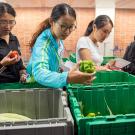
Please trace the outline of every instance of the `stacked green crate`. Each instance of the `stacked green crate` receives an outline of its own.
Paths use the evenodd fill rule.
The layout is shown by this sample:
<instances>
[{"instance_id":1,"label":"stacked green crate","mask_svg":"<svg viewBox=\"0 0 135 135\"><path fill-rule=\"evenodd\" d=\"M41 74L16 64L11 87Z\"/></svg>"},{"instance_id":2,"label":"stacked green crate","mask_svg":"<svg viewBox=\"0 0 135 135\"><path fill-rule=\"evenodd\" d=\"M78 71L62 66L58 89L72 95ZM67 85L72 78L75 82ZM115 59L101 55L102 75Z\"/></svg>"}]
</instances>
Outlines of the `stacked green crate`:
<instances>
[{"instance_id":1,"label":"stacked green crate","mask_svg":"<svg viewBox=\"0 0 135 135\"><path fill-rule=\"evenodd\" d=\"M135 80L135 76L129 74L125 72L119 71L102 71L96 73L96 78L91 85L82 85L78 84L74 85L70 85L68 88L71 110L76 121L78 128L78 135L110 135L108 134L115 135L129 135L129 134L133 135L135 130L135 125L134 127L135 121L135 83L134 85ZM126 126L128 130L132 130L130 134L130 131L125 131ZM116 128L120 128L119 132L117 132ZM109 106L109 107L111 111L106 107ZM91 116L91 117L87 117L87 116ZM132 98L131 100L129 99ZM127 126L130 125L132 126Z\"/></svg>"},{"instance_id":2,"label":"stacked green crate","mask_svg":"<svg viewBox=\"0 0 135 135\"><path fill-rule=\"evenodd\" d=\"M69 57L70 58L63 58L64 63L66 60L73 61L71 62L76 63L76 53L71 53ZM102 65L108 64L107 63L111 60L112 60L116 58L115 56L107 56L103 57L103 60Z\"/></svg>"},{"instance_id":3,"label":"stacked green crate","mask_svg":"<svg viewBox=\"0 0 135 135\"><path fill-rule=\"evenodd\" d=\"M74 63L76 63L76 53L71 53L69 57L69 60Z\"/></svg>"},{"instance_id":4,"label":"stacked green crate","mask_svg":"<svg viewBox=\"0 0 135 135\"><path fill-rule=\"evenodd\" d=\"M65 57L63 57L62 60L64 62L69 61L69 59Z\"/></svg>"},{"instance_id":5,"label":"stacked green crate","mask_svg":"<svg viewBox=\"0 0 135 135\"><path fill-rule=\"evenodd\" d=\"M76 54L75 53L71 53L69 57L63 57L62 60L63 62L70 61L74 63L76 63Z\"/></svg>"},{"instance_id":6,"label":"stacked green crate","mask_svg":"<svg viewBox=\"0 0 135 135\"><path fill-rule=\"evenodd\" d=\"M69 97L70 104L71 110L77 124L78 130L78 135L134 135L135 131L135 84L129 84L131 85L126 84L122 84L120 85L110 85L106 86L102 85L94 86L83 86L79 87L75 86L69 87L68 91L70 96Z\"/></svg>"},{"instance_id":7,"label":"stacked green crate","mask_svg":"<svg viewBox=\"0 0 135 135\"><path fill-rule=\"evenodd\" d=\"M92 84L93 88L95 85L95 87L101 85L105 87L107 85L113 85L111 84L115 85L126 84L130 84L135 83L135 76L130 74L126 72L120 71L102 71L98 72L95 74L96 78L92 83L88 85L87 83L87 85L85 84L86 85L80 84L70 84L69 83L68 88L76 87L77 89L78 87L82 88L84 87L89 89L89 88Z\"/></svg>"},{"instance_id":8,"label":"stacked green crate","mask_svg":"<svg viewBox=\"0 0 135 135\"><path fill-rule=\"evenodd\" d=\"M130 74L126 72L120 71L101 71L96 73L96 78L93 82L93 84L100 84L115 83L126 83L135 82L135 76Z\"/></svg>"}]
</instances>

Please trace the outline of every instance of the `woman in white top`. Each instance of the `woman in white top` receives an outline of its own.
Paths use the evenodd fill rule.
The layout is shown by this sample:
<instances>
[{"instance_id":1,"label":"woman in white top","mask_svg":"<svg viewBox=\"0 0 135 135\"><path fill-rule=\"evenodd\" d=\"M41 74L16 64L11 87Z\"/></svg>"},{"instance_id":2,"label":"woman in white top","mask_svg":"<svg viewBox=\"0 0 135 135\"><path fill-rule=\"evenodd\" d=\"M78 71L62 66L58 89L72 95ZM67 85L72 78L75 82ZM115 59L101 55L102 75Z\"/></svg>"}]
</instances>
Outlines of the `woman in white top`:
<instances>
[{"instance_id":1,"label":"woman in white top","mask_svg":"<svg viewBox=\"0 0 135 135\"><path fill-rule=\"evenodd\" d=\"M76 53L76 57L77 61L83 60L87 60L91 59L97 66L97 70L106 70L108 69L108 65L106 66L100 66L103 61L103 56L100 54L98 46L98 42L103 42L109 35L113 27L113 23L110 18L106 15L100 15L94 20L90 22L84 35L84 36L79 39L77 44Z\"/></svg>"}]
</instances>

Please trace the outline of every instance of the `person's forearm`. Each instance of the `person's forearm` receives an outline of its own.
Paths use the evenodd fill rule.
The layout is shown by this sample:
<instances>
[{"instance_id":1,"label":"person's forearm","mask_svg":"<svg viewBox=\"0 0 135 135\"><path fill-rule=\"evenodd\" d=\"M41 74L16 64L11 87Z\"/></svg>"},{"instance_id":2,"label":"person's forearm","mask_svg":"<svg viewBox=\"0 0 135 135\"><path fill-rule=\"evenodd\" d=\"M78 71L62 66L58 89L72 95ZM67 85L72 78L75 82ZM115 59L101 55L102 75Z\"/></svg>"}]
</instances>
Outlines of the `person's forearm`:
<instances>
[{"instance_id":1,"label":"person's forearm","mask_svg":"<svg viewBox=\"0 0 135 135\"><path fill-rule=\"evenodd\" d=\"M0 73L2 73L6 68L0 60Z\"/></svg>"},{"instance_id":2,"label":"person's forearm","mask_svg":"<svg viewBox=\"0 0 135 135\"><path fill-rule=\"evenodd\" d=\"M7 64L7 63L4 59L4 57L0 62L0 67L6 66Z\"/></svg>"}]
</instances>

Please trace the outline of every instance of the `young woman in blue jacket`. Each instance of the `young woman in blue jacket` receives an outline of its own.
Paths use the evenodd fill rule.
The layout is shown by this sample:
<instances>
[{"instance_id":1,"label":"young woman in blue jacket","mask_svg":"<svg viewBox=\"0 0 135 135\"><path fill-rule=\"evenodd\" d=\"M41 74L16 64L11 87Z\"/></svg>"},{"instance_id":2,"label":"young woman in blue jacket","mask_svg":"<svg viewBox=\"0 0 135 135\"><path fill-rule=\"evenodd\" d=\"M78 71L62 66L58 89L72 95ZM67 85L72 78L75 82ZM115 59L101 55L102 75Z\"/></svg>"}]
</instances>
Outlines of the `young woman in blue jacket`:
<instances>
[{"instance_id":1,"label":"young woman in blue jacket","mask_svg":"<svg viewBox=\"0 0 135 135\"><path fill-rule=\"evenodd\" d=\"M63 50L64 46L62 40L65 40L71 33L73 31L76 29L76 15L75 11L72 7L67 4L63 3L64 4L59 4L55 6L52 10L51 16L40 24L40 26L36 33L34 34L30 44L32 52L30 60L27 67L27 72L28 72L30 76L27 81L32 80L33 80L44 86L56 88L61 88L65 86L69 83L90 83L93 79L93 74L85 73L78 71L79 63L69 71L67 72L62 72L60 71L61 61L61 54Z\"/></svg>"}]
</instances>

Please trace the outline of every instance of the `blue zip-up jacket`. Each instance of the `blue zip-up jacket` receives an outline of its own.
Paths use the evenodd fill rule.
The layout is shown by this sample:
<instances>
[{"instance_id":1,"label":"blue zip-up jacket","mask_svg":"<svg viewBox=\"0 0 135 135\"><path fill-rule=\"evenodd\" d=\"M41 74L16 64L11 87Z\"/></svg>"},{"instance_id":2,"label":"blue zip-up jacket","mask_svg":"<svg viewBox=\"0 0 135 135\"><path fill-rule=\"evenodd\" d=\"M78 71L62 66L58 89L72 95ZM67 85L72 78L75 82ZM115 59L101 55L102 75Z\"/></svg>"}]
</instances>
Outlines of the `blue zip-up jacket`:
<instances>
[{"instance_id":1,"label":"blue zip-up jacket","mask_svg":"<svg viewBox=\"0 0 135 135\"><path fill-rule=\"evenodd\" d=\"M30 76L30 77L34 78L35 81L42 85L49 87L58 88L62 88L62 87L67 85L67 80L68 72L65 72L59 73L60 59L58 53L58 44L56 40L53 36L50 29L51 28L44 30L39 36L36 41L32 50L32 54L29 62L27 68L27 72Z\"/></svg>"}]
</instances>

